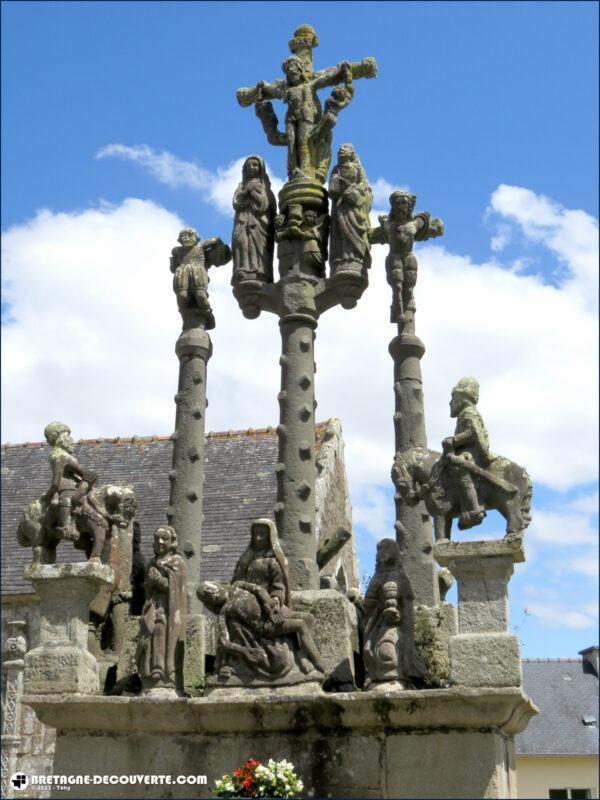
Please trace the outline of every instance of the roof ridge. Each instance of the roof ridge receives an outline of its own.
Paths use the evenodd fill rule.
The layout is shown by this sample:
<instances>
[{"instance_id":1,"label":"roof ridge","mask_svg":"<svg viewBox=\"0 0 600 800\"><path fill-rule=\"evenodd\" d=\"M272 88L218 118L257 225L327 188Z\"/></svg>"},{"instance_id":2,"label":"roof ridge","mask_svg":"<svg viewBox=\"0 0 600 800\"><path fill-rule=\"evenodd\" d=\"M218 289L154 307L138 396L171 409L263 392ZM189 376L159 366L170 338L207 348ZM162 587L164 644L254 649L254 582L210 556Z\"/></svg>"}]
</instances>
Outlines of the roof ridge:
<instances>
[{"instance_id":1,"label":"roof ridge","mask_svg":"<svg viewBox=\"0 0 600 800\"><path fill-rule=\"evenodd\" d=\"M548 657L546 658L523 658L522 661L527 663L536 662L540 662L544 663L548 662L565 663L581 663L583 659L577 658Z\"/></svg>"},{"instance_id":2,"label":"roof ridge","mask_svg":"<svg viewBox=\"0 0 600 800\"><path fill-rule=\"evenodd\" d=\"M136 435L132 436L102 437L75 440L75 444L80 445L111 443L119 444L164 441L172 440L173 434L167 435L152 435L146 436ZM245 435L252 436L272 434L276 432L276 427L271 426L264 428L252 428L223 431L210 431L205 434L206 438L231 438ZM46 442L40 442L2 443L1 448L25 448L34 449L48 446ZM331 418L322 422L315 423L315 428L320 430L326 428L334 418Z\"/></svg>"}]
</instances>

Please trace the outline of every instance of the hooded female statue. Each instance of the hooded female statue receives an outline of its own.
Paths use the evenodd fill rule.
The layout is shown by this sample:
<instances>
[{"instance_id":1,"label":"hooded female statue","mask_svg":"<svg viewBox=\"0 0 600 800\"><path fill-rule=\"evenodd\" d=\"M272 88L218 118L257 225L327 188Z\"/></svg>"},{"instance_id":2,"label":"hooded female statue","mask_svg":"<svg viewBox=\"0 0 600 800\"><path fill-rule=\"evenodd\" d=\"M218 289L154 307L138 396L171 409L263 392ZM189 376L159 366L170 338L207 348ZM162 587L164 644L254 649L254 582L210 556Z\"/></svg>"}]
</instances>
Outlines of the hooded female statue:
<instances>
[{"instance_id":1,"label":"hooded female statue","mask_svg":"<svg viewBox=\"0 0 600 800\"><path fill-rule=\"evenodd\" d=\"M263 160L254 155L247 158L242 169L242 181L236 189L233 200L235 215L232 239L233 261L233 273L232 282L247 280L273 281L274 225L276 210L276 202Z\"/></svg>"},{"instance_id":2,"label":"hooded female statue","mask_svg":"<svg viewBox=\"0 0 600 800\"><path fill-rule=\"evenodd\" d=\"M330 243L329 253L332 275L339 270L348 270L361 271L371 265L369 236L370 224L369 214L372 202L372 192L365 172L352 144L343 144L338 151L338 164L333 168L328 191L332 201Z\"/></svg>"},{"instance_id":3,"label":"hooded female statue","mask_svg":"<svg viewBox=\"0 0 600 800\"><path fill-rule=\"evenodd\" d=\"M314 620L311 614L293 611L290 607L290 588L288 564L280 544L274 522L265 518L254 520L251 527L251 541L236 565L232 583L226 588L207 583L201 585L198 594L206 605L219 616L218 677L220 681L226 681L233 676L243 682L250 682L258 677L271 681L285 677L297 665L304 674L324 671L319 654L309 629Z\"/></svg>"}]
</instances>

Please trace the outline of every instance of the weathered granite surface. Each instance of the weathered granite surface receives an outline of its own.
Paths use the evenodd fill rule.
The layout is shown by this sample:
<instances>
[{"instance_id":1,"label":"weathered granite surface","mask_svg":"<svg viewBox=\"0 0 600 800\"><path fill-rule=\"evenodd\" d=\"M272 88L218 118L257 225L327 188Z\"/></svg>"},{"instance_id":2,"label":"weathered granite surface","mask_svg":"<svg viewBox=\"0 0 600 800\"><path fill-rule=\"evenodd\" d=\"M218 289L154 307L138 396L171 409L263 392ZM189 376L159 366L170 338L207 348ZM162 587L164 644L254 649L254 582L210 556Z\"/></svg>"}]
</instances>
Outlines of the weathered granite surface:
<instances>
[{"instance_id":1,"label":"weathered granite surface","mask_svg":"<svg viewBox=\"0 0 600 800\"><path fill-rule=\"evenodd\" d=\"M208 775L209 786L181 785L169 787L173 797L210 797L213 780L232 770L250 756L292 760L308 794L322 797L425 798L516 798L513 739L537 710L519 689L458 689L435 690L288 696L236 697L235 704L221 698L178 699L168 702L145 698L26 697L44 723L59 728L55 757L55 771L69 774L83 771L104 774L109 763L113 774L145 773L152 774ZM107 787L106 797L140 797L138 786ZM164 787L144 787L145 797L164 797ZM94 787L79 787L82 797L98 796Z\"/></svg>"},{"instance_id":2,"label":"weathered granite surface","mask_svg":"<svg viewBox=\"0 0 600 800\"><path fill-rule=\"evenodd\" d=\"M519 639L509 631L508 585L515 564L525 560L522 540L519 536L500 540L489 540L478 542L437 542L434 547L434 555L439 564L447 568L457 580L458 596L458 633L449 640L450 679L452 684L471 687L492 686L521 686L522 674Z\"/></svg>"},{"instance_id":3,"label":"weathered granite surface","mask_svg":"<svg viewBox=\"0 0 600 800\"><path fill-rule=\"evenodd\" d=\"M26 576L31 582L40 598L40 618L39 645L25 654L24 690L29 693L96 693L100 692L98 665L96 660L88 651L88 627L90 603L102 585L111 585L114 580L114 574L111 568L94 560L81 564L51 565L32 564L26 571Z\"/></svg>"}]
</instances>

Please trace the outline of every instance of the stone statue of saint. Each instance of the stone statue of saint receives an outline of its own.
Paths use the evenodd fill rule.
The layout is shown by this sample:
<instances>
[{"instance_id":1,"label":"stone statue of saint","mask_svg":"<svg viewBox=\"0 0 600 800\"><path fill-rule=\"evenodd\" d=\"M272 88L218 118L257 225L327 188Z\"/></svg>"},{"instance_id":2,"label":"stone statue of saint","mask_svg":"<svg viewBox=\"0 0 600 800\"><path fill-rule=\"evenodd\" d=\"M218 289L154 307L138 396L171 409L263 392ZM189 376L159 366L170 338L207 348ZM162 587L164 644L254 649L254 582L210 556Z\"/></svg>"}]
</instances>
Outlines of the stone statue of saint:
<instances>
[{"instance_id":1,"label":"stone statue of saint","mask_svg":"<svg viewBox=\"0 0 600 800\"><path fill-rule=\"evenodd\" d=\"M257 156L250 156L244 163L242 171L242 181L236 189L233 200L235 215L232 239L233 263L233 271L232 284L244 280L256 280L269 283L273 281L274 230L274 221L276 213L276 202L263 160Z\"/></svg>"},{"instance_id":2,"label":"stone statue of saint","mask_svg":"<svg viewBox=\"0 0 600 800\"><path fill-rule=\"evenodd\" d=\"M182 317L184 330L195 325L200 325L209 330L215 327L214 316L209 302L208 289L209 279L207 270L211 266L221 266L231 260L231 250L218 236L202 241L197 231L192 228L185 228L180 231L178 240L181 245L172 249L169 269L174 273L173 288L177 298L178 307Z\"/></svg>"},{"instance_id":3,"label":"stone statue of saint","mask_svg":"<svg viewBox=\"0 0 600 800\"><path fill-rule=\"evenodd\" d=\"M361 271L371 264L369 235L370 227L369 216L373 195L365 172L352 144L343 144L338 151L338 162L332 172L329 185L329 195L332 201L330 243L330 260L332 275L341 270Z\"/></svg>"},{"instance_id":4,"label":"stone statue of saint","mask_svg":"<svg viewBox=\"0 0 600 800\"><path fill-rule=\"evenodd\" d=\"M311 614L292 610L290 606L290 588L288 564L278 539L275 524L270 519L257 519L251 525L251 542L238 561L231 585L221 585L205 582L199 586L198 595L208 608L219 615L219 639L216 670L219 684L244 685L278 683L296 669L295 683L312 676L317 680L322 680L324 669L310 630L314 620Z\"/></svg>"},{"instance_id":5,"label":"stone statue of saint","mask_svg":"<svg viewBox=\"0 0 600 800\"><path fill-rule=\"evenodd\" d=\"M137 642L136 661L143 689L165 688L183 690L183 664L186 628L186 562L177 551L177 538L175 530L166 524L157 528L154 535L154 557L148 565L145 582L146 599L142 612Z\"/></svg>"},{"instance_id":6,"label":"stone statue of saint","mask_svg":"<svg viewBox=\"0 0 600 800\"><path fill-rule=\"evenodd\" d=\"M457 419L454 435L443 440L442 445L445 467L452 475L461 500L461 511L458 523L459 529L467 529L480 524L486 515L485 507L479 501L470 467L474 465L486 470L494 458L489 451L489 437L482 417L476 406L479 399L479 385L477 379L470 377L463 377L452 390L450 405L450 416Z\"/></svg>"},{"instance_id":7,"label":"stone statue of saint","mask_svg":"<svg viewBox=\"0 0 600 800\"><path fill-rule=\"evenodd\" d=\"M425 665L416 650L414 639L414 597L410 582L403 567L400 551L397 542L391 539L384 539L378 542L375 573L369 584L364 600L364 642L363 651L366 674L365 688L384 682L398 682L405 688L419 681L425 673Z\"/></svg>"},{"instance_id":8,"label":"stone statue of saint","mask_svg":"<svg viewBox=\"0 0 600 800\"><path fill-rule=\"evenodd\" d=\"M414 300L414 290L417 280L418 262L413 253L414 242L425 240L443 235L444 231L443 222L438 219L432 219L428 211L413 215L417 197L405 191L394 191L389 198L391 208L389 215L379 216L380 226L371 232L371 242L376 243L389 243L390 249L385 263L387 279L393 290L393 300L391 310L391 322L402 323L414 320L415 305Z\"/></svg>"}]
</instances>

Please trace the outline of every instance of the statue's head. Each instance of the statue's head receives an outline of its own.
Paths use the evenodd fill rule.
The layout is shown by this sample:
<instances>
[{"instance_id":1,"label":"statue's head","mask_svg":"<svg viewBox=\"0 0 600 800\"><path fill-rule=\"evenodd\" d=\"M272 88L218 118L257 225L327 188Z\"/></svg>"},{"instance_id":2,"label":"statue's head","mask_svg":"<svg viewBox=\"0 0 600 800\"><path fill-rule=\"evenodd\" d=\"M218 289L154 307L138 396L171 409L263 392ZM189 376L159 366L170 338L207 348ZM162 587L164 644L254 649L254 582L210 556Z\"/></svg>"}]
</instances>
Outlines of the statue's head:
<instances>
[{"instance_id":1,"label":"statue's head","mask_svg":"<svg viewBox=\"0 0 600 800\"><path fill-rule=\"evenodd\" d=\"M48 443L52 446L60 447L70 453L74 452L74 444L71 435L70 429L67 425L60 422L53 422L48 424L44 430L44 435Z\"/></svg>"},{"instance_id":2,"label":"statue's head","mask_svg":"<svg viewBox=\"0 0 600 800\"><path fill-rule=\"evenodd\" d=\"M308 24L302 24L295 29L293 37L289 42L290 52L295 53L307 47L312 49L319 45L319 41L316 33L313 27Z\"/></svg>"},{"instance_id":3,"label":"statue's head","mask_svg":"<svg viewBox=\"0 0 600 800\"><path fill-rule=\"evenodd\" d=\"M273 549L274 542L277 540L277 535L274 521L267 518L258 518L252 522L251 529L251 547L256 551L265 551Z\"/></svg>"},{"instance_id":4,"label":"statue's head","mask_svg":"<svg viewBox=\"0 0 600 800\"><path fill-rule=\"evenodd\" d=\"M161 525L156 530L154 534L154 552L157 557L161 557L171 553L177 553L177 535L175 530L172 526L166 525Z\"/></svg>"},{"instance_id":5,"label":"statue's head","mask_svg":"<svg viewBox=\"0 0 600 800\"><path fill-rule=\"evenodd\" d=\"M185 228L180 231L178 238L178 241L182 246L190 248L196 245L200 241L200 237L196 230L192 228Z\"/></svg>"},{"instance_id":6,"label":"statue's head","mask_svg":"<svg viewBox=\"0 0 600 800\"><path fill-rule=\"evenodd\" d=\"M303 219L304 224L309 227L316 225L317 219L317 213L313 210L308 210L304 212Z\"/></svg>"},{"instance_id":7,"label":"statue's head","mask_svg":"<svg viewBox=\"0 0 600 800\"><path fill-rule=\"evenodd\" d=\"M390 196L389 200L391 208L392 214L398 214L402 216L412 216L416 202L417 196L403 190L399 190L393 192Z\"/></svg>"},{"instance_id":8,"label":"statue's head","mask_svg":"<svg viewBox=\"0 0 600 800\"><path fill-rule=\"evenodd\" d=\"M242 168L242 175L244 181L260 178L264 176L265 170L263 161L258 156L252 155L246 159Z\"/></svg>"},{"instance_id":9,"label":"statue's head","mask_svg":"<svg viewBox=\"0 0 600 800\"><path fill-rule=\"evenodd\" d=\"M308 80L309 75L308 68L304 61L297 56L292 55L282 63L282 69L286 77L287 82L292 86L295 86Z\"/></svg>"},{"instance_id":10,"label":"statue's head","mask_svg":"<svg viewBox=\"0 0 600 800\"><path fill-rule=\"evenodd\" d=\"M137 510L137 502L132 485L111 486L107 487L106 493L107 505L109 507L119 514L124 525L128 525L134 517Z\"/></svg>"},{"instance_id":11,"label":"statue's head","mask_svg":"<svg viewBox=\"0 0 600 800\"><path fill-rule=\"evenodd\" d=\"M476 405L479 399L479 385L477 380L472 377L465 377L460 379L453 389L450 402L450 416L454 419L467 405Z\"/></svg>"},{"instance_id":12,"label":"statue's head","mask_svg":"<svg viewBox=\"0 0 600 800\"><path fill-rule=\"evenodd\" d=\"M398 562L400 554L397 542L394 539L386 538L379 541L376 553L376 570L385 569L393 566Z\"/></svg>"},{"instance_id":13,"label":"statue's head","mask_svg":"<svg viewBox=\"0 0 600 800\"><path fill-rule=\"evenodd\" d=\"M209 581L201 581L196 590L196 594L203 604L207 606L213 613L218 613L226 602L228 598L228 592L227 587L220 583Z\"/></svg>"}]
</instances>

